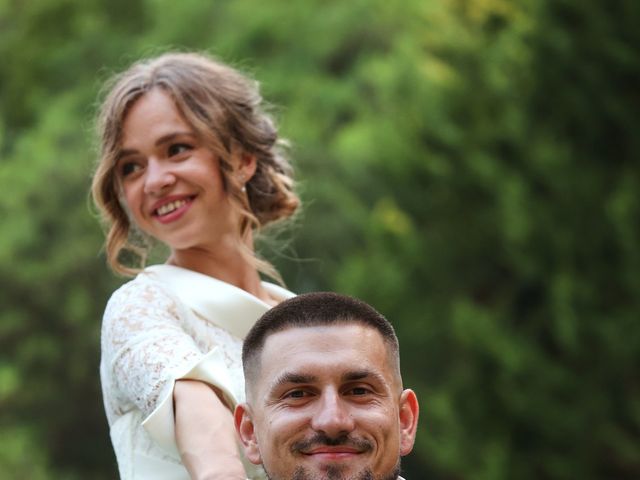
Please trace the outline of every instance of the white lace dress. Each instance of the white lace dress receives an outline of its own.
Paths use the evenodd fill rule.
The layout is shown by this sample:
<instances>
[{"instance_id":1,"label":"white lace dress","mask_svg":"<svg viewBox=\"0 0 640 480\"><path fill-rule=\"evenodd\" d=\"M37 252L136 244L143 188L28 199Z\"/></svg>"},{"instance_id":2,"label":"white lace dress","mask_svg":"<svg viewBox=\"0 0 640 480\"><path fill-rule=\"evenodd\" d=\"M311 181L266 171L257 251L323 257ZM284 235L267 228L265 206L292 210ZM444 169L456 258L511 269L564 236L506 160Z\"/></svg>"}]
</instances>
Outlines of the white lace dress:
<instances>
[{"instance_id":1,"label":"white lace dress","mask_svg":"<svg viewBox=\"0 0 640 480\"><path fill-rule=\"evenodd\" d=\"M189 475L181 463L175 442L172 391L176 379L186 378L202 380L221 389L229 404L234 406L245 399L241 359L242 340L255 321L269 309L268 305L252 295L232 285L192 271L169 265L155 265L147 268L134 279L118 289L109 300L103 319L101 343L102 351L100 370L104 403L120 474L122 480L189 480ZM281 300L294 296L291 292L264 281L264 286L270 294ZM265 479L263 471L244 461L250 479Z\"/></svg>"}]
</instances>

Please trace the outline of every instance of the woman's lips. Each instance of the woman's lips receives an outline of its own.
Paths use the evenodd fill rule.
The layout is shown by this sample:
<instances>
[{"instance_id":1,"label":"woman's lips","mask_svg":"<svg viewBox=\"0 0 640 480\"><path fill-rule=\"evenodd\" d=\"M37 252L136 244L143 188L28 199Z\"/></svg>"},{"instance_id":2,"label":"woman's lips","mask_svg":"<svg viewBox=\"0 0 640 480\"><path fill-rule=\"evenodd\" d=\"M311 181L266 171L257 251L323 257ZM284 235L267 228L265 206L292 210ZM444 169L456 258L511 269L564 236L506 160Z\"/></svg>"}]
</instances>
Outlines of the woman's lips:
<instances>
[{"instance_id":1,"label":"woman's lips","mask_svg":"<svg viewBox=\"0 0 640 480\"><path fill-rule=\"evenodd\" d=\"M152 211L152 215L161 223L166 224L174 222L183 216L190 207L195 197L191 196L181 196L179 197L173 197L164 199L156 203Z\"/></svg>"}]
</instances>

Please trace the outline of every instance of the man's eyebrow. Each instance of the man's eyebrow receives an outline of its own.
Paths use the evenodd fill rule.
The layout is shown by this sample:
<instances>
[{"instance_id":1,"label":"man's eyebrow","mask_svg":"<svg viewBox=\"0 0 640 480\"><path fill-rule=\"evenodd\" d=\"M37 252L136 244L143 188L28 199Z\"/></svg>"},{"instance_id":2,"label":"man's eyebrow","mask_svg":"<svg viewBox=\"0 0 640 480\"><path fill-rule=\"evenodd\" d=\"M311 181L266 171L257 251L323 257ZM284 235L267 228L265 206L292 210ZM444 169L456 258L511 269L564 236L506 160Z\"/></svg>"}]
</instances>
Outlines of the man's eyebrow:
<instances>
[{"instance_id":1,"label":"man's eyebrow","mask_svg":"<svg viewBox=\"0 0 640 480\"><path fill-rule=\"evenodd\" d=\"M342 376L342 381L345 382L362 380L368 378L373 379L383 384L387 384L387 381L382 375L377 372L371 370L363 369L361 370L356 370L345 372Z\"/></svg>"},{"instance_id":2,"label":"man's eyebrow","mask_svg":"<svg viewBox=\"0 0 640 480\"><path fill-rule=\"evenodd\" d=\"M284 372L273 381L270 389L271 391L279 387L284 385L295 384L304 384L316 382L319 378L317 376L309 374L304 374L292 372Z\"/></svg>"}]
</instances>

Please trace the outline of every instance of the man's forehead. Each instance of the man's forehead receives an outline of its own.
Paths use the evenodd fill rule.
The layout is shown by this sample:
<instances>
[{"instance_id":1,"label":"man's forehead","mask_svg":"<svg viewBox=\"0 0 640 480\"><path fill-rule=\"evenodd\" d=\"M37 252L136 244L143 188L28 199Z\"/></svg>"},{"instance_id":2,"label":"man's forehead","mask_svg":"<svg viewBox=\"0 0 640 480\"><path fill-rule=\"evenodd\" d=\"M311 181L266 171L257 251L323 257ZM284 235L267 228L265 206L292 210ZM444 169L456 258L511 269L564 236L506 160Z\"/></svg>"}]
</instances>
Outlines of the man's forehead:
<instances>
[{"instance_id":1,"label":"man's forehead","mask_svg":"<svg viewBox=\"0 0 640 480\"><path fill-rule=\"evenodd\" d=\"M387 362L386 347L380 334L374 329L365 325L355 324L338 324L329 326L293 327L273 334L267 338L262 354L262 373L274 377L285 371L303 373L310 370L329 370L332 375L337 376L372 368L383 368Z\"/></svg>"},{"instance_id":2,"label":"man's forehead","mask_svg":"<svg viewBox=\"0 0 640 480\"><path fill-rule=\"evenodd\" d=\"M328 325L293 326L280 330L269 335L265 340L263 352L279 353L268 351L285 347L290 348L295 347L304 351L305 347L320 348L329 348L333 346L337 350L356 350L364 340L372 344L384 344L383 336L374 328L366 324L341 322Z\"/></svg>"}]
</instances>

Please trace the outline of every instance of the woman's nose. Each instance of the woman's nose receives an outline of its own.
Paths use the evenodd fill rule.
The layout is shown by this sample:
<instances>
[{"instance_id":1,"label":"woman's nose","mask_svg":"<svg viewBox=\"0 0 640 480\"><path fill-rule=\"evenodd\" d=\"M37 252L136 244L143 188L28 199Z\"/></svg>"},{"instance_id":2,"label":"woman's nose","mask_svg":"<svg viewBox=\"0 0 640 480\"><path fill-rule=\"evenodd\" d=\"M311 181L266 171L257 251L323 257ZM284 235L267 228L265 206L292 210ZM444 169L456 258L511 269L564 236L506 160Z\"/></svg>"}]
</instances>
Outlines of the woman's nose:
<instances>
[{"instance_id":1,"label":"woman's nose","mask_svg":"<svg viewBox=\"0 0 640 480\"><path fill-rule=\"evenodd\" d=\"M164 193L168 187L174 184L176 180L175 176L169 167L164 162L160 162L152 159L147 163L144 188L145 193L151 195L158 195Z\"/></svg>"}]
</instances>

